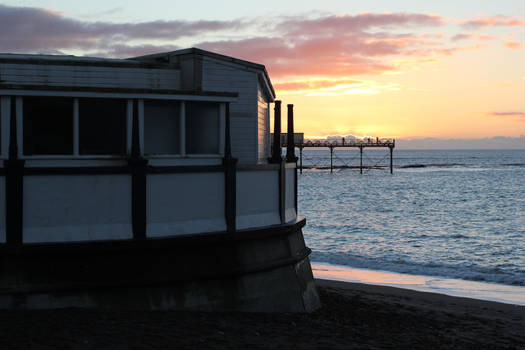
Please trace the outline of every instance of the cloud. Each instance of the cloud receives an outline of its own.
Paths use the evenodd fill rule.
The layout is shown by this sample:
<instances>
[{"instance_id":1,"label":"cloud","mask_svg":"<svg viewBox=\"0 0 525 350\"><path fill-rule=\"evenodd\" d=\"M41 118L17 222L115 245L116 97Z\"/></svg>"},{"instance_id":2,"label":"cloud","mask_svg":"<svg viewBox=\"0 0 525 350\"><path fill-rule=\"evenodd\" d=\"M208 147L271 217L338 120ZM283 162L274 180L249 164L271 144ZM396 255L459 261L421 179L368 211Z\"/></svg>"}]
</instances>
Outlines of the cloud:
<instances>
[{"instance_id":1,"label":"cloud","mask_svg":"<svg viewBox=\"0 0 525 350\"><path fill-rule=\"evenodd\" d=\"M281 84L283 91L301 90L330 92L336 88L351 94L357 91L353 85L348 83L352 76L363 75L394 74L401 68L394 62L400 59L420 61L435 60L437 55L451 55L462 48L444 46L446 39L443 34L431 31L446 23L442 16L431 14L388 13L368 13L337 15L326 14L322 15L286 16L243 18L224 21L198 20L194 21L184 20L154 21L131 23L78 20L48 9L0 5L0 52L47 53L73 52L85 55L122 58L175 50L184 47L193 46L223 54L265 64L272 77ZM358 91L381 92L382 87L371 84ZM300 87L298 82L315 85ZM396 90L397 86L386 86L383 88ZM347 80L335 83L334 78Z\"/></svg>"},{"instance_id":2,"label":"cloud","mask_svg":"<svg viewBox=\"0 0 525 350\"><path fill-rule=\"evenodd\" d=\"M456 41L473 39L477 39L483 41L493 40L495 38L490 36L481 34L458 34L454 36L450 39L450 40L454 42Z\"/></svg>"},{"instance_id":3,"label":"cloud","mask_svg":"<svg viewBox=\"0 0 525 350\"><path fill-rule=\"evenodd\" d=\"M514 116L525 117L525 112L491 112L488 114L495 116Z\"/></svg>"},{"instance_id":4,"label":"cloud","mask_svg":"<svg viewBox=\"0 0 525 350\"><path fill-rule=\"evenodd\" d=\"M363 82L356 80L346 80L319 80L297 81L292 81L281 83L274 84L275 89L281 91L288 91L307 90L323 88L329 88L340 85L358 85Z\"/></svg>"},{"instance_id":5,"label":"cloud","mask_svg":"<svg viewBox=\"0 0 525 350\"><path fill-rule=\"evenodd\" d=\"M238 28L242 24L239 20L227 21L188 21L184 20L156 21L134 23L86 22L66 17L58 12L41 8L15 7L0 5L0 47L2 51L33 52L43 49L95 49L109 42L120 43L140 39L166 39L173 40L184 37L199 35L208 32L214 32Z\"/></svg>"},{"instance_id":6,"label":"cloud","mask_svg":"<svg viewBox=\"0 0 525 350\"><path fill-rule=\"evenodd\" d=\"M504 42L503 44L506 48L518 50L524 48L525 46L524 44L517 42Z\"/></svg>"},{"instance_id":7,"label":"cloud","mask_svg":"<svg viewBox=\"0 0 525 350\"><path fill-rule=\"evenodd\" d=\"M494 27L497 26L520 27L525 27L525 20L519 17L515 16L504 16L500 15L498 16L493 16L479 17L475 19L463 21L458 22L464 27L467 28Z\"/></svg>"},{"instance_id":8,"label":"cloud","mask_svg":"<svg viewBox=\"0 0 525 350\"><path fill-rule=\"evenodd\" d=\"M395 91L399 90L399 85L391 83L389 84L381 84L371 81L367 81L340 79L329 79L327 80L321 79L319 80L285 81L285 82L273 84L276 90L281 93L300 93L308 95L333 95L356 94L376 94L385 91Z\"/></svg>"},{"instance_id":9,"label":"cloud","mask_svg":"<svg viewBox=\"0 0 525 350\"><path fill-rule=\"evenodd\" d=\"M515 111L494 111L496 112L491 112L487 114L494 117L496 117L516 119L520 121L525 122L525 112Z\"/></svg>"}]
</instances>

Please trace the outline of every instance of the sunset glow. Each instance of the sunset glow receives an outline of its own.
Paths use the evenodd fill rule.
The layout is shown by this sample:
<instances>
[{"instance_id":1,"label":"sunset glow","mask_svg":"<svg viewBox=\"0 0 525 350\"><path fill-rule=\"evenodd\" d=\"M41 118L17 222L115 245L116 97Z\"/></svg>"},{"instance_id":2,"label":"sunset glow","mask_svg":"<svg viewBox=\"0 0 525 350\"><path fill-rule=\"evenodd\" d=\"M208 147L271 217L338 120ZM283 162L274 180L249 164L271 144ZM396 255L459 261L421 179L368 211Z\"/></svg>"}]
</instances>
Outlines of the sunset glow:
<instances>
[{"instance_id":1,"label":"sunset glow","mask_svg":"<svg viewBox=\"0 0 525 350\"><path fill-rule=\"evenodd\" d=\"M270 11L273 2L256 15L245 15L234 1L226 2L231 13L207 11L198 14L191 10L162 1L154 2L159 11L147 10L140 18L141 5L133 0L128 7L96 13L93 8L97 3L103 8L102 2L94 1L90 8L78 8L66 2L25 2L27 7L17 7L15 1L7 1L0 9L0 51L22 53L58 53L110 57L128 57L194 46L266 65L279 99L296 106L296 129L310 136L336 134L391 136L399 138L480 138L500 136L525 137L525 8L520 2L502 1L497 10L492 6L469 8L466 4L455 13L447 5L424 8L373 6L366 10L335 2L333 6L320 11L316 5L308 2L294 13Z\"/></svg>"}]
</instances>

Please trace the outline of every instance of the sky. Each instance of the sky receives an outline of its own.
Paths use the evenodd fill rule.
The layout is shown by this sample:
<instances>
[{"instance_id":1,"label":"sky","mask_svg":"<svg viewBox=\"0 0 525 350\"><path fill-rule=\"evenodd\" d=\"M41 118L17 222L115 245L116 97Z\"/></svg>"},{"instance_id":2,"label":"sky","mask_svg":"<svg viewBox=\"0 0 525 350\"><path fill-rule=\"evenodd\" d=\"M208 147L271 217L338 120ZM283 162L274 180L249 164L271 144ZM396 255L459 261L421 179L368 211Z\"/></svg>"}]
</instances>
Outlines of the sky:
<instances>
[{"instance_id":1,"label":"sky","mask_svg":"<svg viewBox=\"0 0 525 350\"><path fill-rule=\"evenodd\" d=\"M279 99L295 106L295 129L308 137L332 135L365 135L403 139L436 139L445 142L468 139L514 140L525 149L525 1L446 0L429 2L408 0L388 1L311 1L203 1L149 0L106 1L92 0L85 2L55 0L29 1L0 1L0 52L66 54L123 58L190 47L196 47L256 62L266 66Z\"/></svg>"}]
</instances>

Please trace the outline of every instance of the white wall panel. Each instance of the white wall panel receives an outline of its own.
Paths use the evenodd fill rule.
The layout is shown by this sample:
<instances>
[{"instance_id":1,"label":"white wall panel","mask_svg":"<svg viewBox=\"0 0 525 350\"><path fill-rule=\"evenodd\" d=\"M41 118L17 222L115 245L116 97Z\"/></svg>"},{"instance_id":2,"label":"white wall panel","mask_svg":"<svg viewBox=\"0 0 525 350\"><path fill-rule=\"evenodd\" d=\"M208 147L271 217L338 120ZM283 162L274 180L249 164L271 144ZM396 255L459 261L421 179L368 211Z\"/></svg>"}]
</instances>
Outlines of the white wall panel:
<instances>
[{"instance_id":1,"label":"white wall panel","mask_svg":"<svg viewBox=\"0 0 525 350\"><path fill-rule=\"evenodd\" d=\"M217 60L211 58L205 57L203 61L202 76L202 88L206 91L220 91L238 93L238 98L235 102L230 104L232 145L232 153L241 163L248 164L253 164L257 162L257 96L258 84L257 73Z\"/></svg>"},{"instance_id":2,"label":"white wall panel","mask_svg":"<svg viewBox=\"0 0 525 350\"><path fill-rule=\"evenodd\" d=\"M221 231L226 231L225 213L224 178L224 173L189 173L187 174L156 174L147 176L147 233L149 237L155 237Z\"/></svg>"},{"instance_id":3,"label":"white wall panel","mask_svg":"<svg viewBox=\"0 0 525 350\"><path fill-rule=\"evenodd\" d=\"M132 238L131 197L131 177L127 175L87 175L49 176L24 176L23 219L23 239L25 243L83 241L95 240L128 239Z\"/></svg>"},{"instance_id":4,"label":"white wall panel","mask_svg":"<svg viewBox=\"0 0 525 350\"><path fill-rule=\"evenodd\" d=\"M285 222L293 221L297 218L297 214L295 208L295 176L296 176L294 168L287 168L285 172L286 176L285 184L286 188L285 197Z\"/></svg>"},{"instance_id":5,"label":"white wall panel","mask_svg":"<svg viewBox=\"0 0 525 350\"><path fill-rule=\"evenodd\" d=\"M259 227L277 224L280 224L279 205L279 197L278 170L267 170L265 171L239 171L237 174L237 229L243 229L253 227Z\"/></svg>"}]
</instances>

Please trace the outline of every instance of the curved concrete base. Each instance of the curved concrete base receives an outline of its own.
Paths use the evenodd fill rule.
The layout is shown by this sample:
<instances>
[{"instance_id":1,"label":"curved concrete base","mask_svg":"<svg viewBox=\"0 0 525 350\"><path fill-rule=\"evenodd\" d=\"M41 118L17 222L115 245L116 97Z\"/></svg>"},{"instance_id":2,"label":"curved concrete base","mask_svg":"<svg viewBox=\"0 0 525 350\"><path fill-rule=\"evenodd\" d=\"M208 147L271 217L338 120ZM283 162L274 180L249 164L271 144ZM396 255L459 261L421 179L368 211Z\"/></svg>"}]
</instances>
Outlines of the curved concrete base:
<instances>
[{"instance_id":1,"label":"curved concrete base","mask_svg":"<svg viewBox=\"0 0 525 350\"><path fill-rule=\"evenodd\" d=\"M168 310L173 309L258 311L265 312L309 312L320 306L308 257L310 250L305 246L301 229L304 224L303 220L293 224L275 226L256 230L134 241L75 243L0 248L0 308L29 308L34 309L71 307Z\"/></svg>"}]
</instances>

